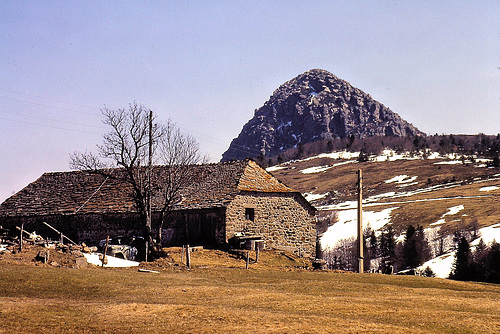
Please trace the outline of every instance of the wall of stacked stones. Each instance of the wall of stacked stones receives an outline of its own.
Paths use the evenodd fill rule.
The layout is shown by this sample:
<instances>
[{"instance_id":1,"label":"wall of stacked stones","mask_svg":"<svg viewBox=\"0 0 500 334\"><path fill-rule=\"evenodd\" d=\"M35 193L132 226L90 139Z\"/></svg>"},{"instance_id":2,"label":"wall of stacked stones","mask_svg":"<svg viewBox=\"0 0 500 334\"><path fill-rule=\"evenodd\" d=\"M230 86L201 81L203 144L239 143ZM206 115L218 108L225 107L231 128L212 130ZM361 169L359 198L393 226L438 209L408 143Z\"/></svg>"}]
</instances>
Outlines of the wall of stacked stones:
<instances>
[{"instance_id":1,"label":"wall of stacked stones","mask_svg":"<svg viewBox=\"0 0 500 334\"><path fill-rule=\"evenodd\" d=\"M308 256L314 256L315 252L316 234L316 219L301 202L297 194L291 193L249 193L242 195L238 195L227 208L226 213L226 238L229 239L237 233L263 235L265 244L264 247L268 249L273 248L287 249L301 255ZM245 211L247 208L254 209L254 220L252 221L245 217Z\"/></svg>"}]
</instances>

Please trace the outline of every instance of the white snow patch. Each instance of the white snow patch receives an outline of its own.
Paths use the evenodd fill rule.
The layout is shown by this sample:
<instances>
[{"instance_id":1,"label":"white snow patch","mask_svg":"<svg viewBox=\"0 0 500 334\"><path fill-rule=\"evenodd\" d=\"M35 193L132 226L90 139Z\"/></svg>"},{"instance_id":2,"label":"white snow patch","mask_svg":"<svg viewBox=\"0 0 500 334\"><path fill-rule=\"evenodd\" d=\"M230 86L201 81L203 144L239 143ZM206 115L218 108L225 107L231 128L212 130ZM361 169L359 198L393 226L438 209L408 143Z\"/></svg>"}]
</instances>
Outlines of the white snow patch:
<instances>
[{"instance_id":1,"label":"white snow patch","mask_svg":"<svg viewBox=\"0 0 500 334\"><path fill-rule=\"evenodd\" d=\"M392 198L392 197L397 194L394 192L386 192L388 193L384 193L376 195L371 196L367 198L366 198L364 202L368 203L380 200L381 199L388 198Z\"/></svg>"},{"instance_id":2,"label":"white snow patch","mask_svg":"<svg viewBox=\"0 0 500 334\"><path fill-rule=\"evenodd\" d=\"M437 152L434 152L430 153L427 157L427 159L432 160L438 159L440 156L441 155Z\"/></svg>"},{"instance_id":3,"label":"white snow patch","mask_svg":"<svg viewBox=\"0 0 500 334\"><path fill-rule=\"evenodd\" d=\"M406 175L399 175L397 176L396 176L392 178L385 181L385 183L391 183L395 182L400 183L405 179L409 177Z\"/></svg>"},{"instance_id":4,"label":"white snow patch","mask_svg":"<svg viewBox=\"0 0 500 334\"><path fill-rule=\"evenodd\" d=\"M3 252L7 250L7 245L2 245L4 244L0 245L0 252Z\"/></svg>"},{"instance_id":5,"label":"white snow patch","mask_svg":"<svg viewBox=\"0 0 500 334\"><path fill-rule=\"evenodd\" d=\"M276 165L278 166L274 166L266 168L266 171L269 172L277 171L280 170L288 168L284 166L282 166Z\"/></svg>"},{"instance_id":6,"label":"white snow patch","mask_svg":"<svg viewBox=\"0 0 500 334\"><path fill-rule=\"evenodd\" d=\"M137 266L140 264L139 262L122 259L107 255L106 256L107 260L107 264L104 265L104 267L130 267ZM102 262L99 258L99 256L103 254L96 253L92 253L90 254L84 253L84 255L88 263L91 264L98 266L102 266Z\"/></svg>"},{"instance_id":7,"label":"white snow patch","mask_svg":"<svg viewBox=\"0 0 500 334\"><path fill-rule=\"evenodd\" d=\"M327 230L321 239L322 248L334 247L337 242L341 240L356 236L357 234L357 210L345 210L338 212L338 222L336 223ZM391 212L397 207L391 207L378 212L370 211L363 211L363 227L365 228L369 226L375 231L380 229L390 221Z\"/></svg>"},{"instance_id":8,"label":"white snow patch","mask_svg":"<svg viewBox=\"0 0 500 334\"><path fill-rule=\"evenodd\" d=\"M347 161L342 162L334 164L333 163L333 167L336 167L341 166L347 164L354 163L357 161L353 160L349 160Z\"/></svg>"},{"instance_id":9,"label":"white snow patch","mask_svg":"<svg viewBox=\"0 0 500 334\"><path fill-rule=\"evenodd\" d=\"M500 189L498 186L489 186L487 187L483 187L478 190L482 192L487 192L495 190Z\"/></svg>"},{"instance_id":10,"label":"white snow patch","mask_svg":"<svg viewBox=\"0 0 500 334\"><path fill-rule=\"evenodd\" d=\"M455 257L455 252L451 252L453 253L448 253L436 258L430 260L426 262L418 268L423 271L426 267L430 267L430 268L438 278L448 278L449 274L450 274Z\"/></svg>"},{"instance_id":11,"label":"white snow patch","mask_svg":"<svg viewBox=\"0 0 500 334\"><path fill-rule=\"evenodd\" d=\"M448 210L442 217L449 215L454 215L458 213L464 209L464 205L460 205L449 208Z\"/></svg>"},{"instance_id":12,"label":"white snow patch","mask_svg":"<svg viewBox=\"0 0 500 334\"><path fill-rule=\"evenodd\" d=\"M430 226L432 226L441 225L446 223L445 219L441 218L439 220L435 222L430 224Z\"/></svg>"},{"instance_id":13,"label":"white snow patch","mask_svg":"<svg viewBox=\"0 0 500 334\"><path fill-rule=\"evenodd\" d=\"M316 173L323 172L333 167L331 166L317 166L313 167L307 168L299 171L302 173L305 174L311 174Z\"/></svg>"},{"instance_id":14,"label":"white snow patch","mask_svg":"<svg viewBox=\"0 0 500 334\"><path fill-rule=\"evenodd\" d=\"M460 160L449 160L451 161L447 161L437 162L433 164L435 165L453 165L462 164L462 161Z\"/></svg>"},{"instance_id":15,"label":"white snow patch","mask_svg":"<svg viewBox=\"0 0 500 334\"><path fill-rule=\"evenodd\" d=\"M306 200L310 202L313 201L326 197L329 194L327 193L322 194L304 193L304 196Z\"/></svg>"},{"instance_id":16,"label":"white snow patch","mask_svg":"<svg viewBox=\"0 0 500 334\"><path fill-rule=\"evenodd\" d=\"M301 160L302 161L308 161L313 159L324 158L328 158L336 160L342 159L347 160L355 159L359 157L360 152L356 152L338 151L340 152L325 153L321 154Z\"/></svg>"},{"instance_id":17,"label":"white snow patch","mask_svg":"<svg viewBox=\"0 0 500 334\"><path fill-rule=\"evenodd\" d=\"M393 150L387 150L387 149L382 152L382 154L377 156L373 158L374 161L379 162L387 161L406 160L412 160L419 159L422 157L419 155L412 155L408 152L405 152L401 154L399 154Z\"/></svg>"},{"instance_id":18,"label":"white snow patch","mask_svg":"<svg viewBox=\"0 0 500 334\"><path fill-rule=\"evenodd\" d=\"M428 265L436 275L436 277L443 278L447 278L451 272L452 268L455 258L455 252L451 252L430 260L421 265L418 269L423 271ZM471 248L476 247L479 243L480 239L483 239L483 241L486 245L491 244L494 240L499 242L500 238L500 223L494 225L479 229L480 237L471 243Z\"/></svg>"},{"instance_id":19,"label":"white snow patch","mask_svg":"<svg viewBox=\"0 0 500 334\"><path fill-rule=\"evenodd\" d=\"M489 244L495 240L496 242L500 242L500 223L493 225L479 229L480 237L472 242L470 246L475 246L479 243L479 239L481 239L482 238L485 244Z\"/></svg>"},{"instance_id":20,"label":"white snow patch","mask_svg":"<svg viewBox=\"0 0 500 334\"><path fill-rule=\"evenodd\" d=\"M407 175L399 175L385 181L385 183L396 183L401 184L406 183L410 183L414 181L419 177L417 176L410 177Z\"/></svg>"},{"instance_id":21,"label":"white snow patch","mask_svg":"<svg viewBox=\"0 0 500 334\"><path fill-rule=\"evenodd\" d=\"M435 222L430 224L430 226L432 226L441 225L446 223L446 221L444 218L445 216L450 215L454 215L458 213L464 209L464 205L457 205L459 206L450 207L447 212L443 214L439 220Z\"/></svg>"}]
</instances>

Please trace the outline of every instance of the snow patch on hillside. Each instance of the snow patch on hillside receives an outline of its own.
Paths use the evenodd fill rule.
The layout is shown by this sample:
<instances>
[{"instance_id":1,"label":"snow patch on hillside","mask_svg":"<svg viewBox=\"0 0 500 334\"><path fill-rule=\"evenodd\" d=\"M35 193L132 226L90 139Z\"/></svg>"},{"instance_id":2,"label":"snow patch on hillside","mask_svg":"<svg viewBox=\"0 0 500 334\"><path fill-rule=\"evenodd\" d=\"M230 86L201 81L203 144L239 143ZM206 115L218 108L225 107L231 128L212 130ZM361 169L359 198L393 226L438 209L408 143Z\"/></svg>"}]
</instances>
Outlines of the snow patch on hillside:
<instances>
[{"instance_id":1,"label":"snow patch on hillside","mask_svg":"<svg viewBox=\"0 0 500 334\"><path fill-rule=\"evenodd\" d=\"M357 159L361 153L359 152L338 151L340 152L323 153L316 156L311 157L298 161L309 161L314 159L329 158L335 160L339 160L341 159L346 160Z\"/></svg>"},{"instance_id":2,"label":"snow patch on hillside","mask_svg":"<svg viewBox=\"0 0 500 334\"><path fill-rule=\"evenodd\" d=\"M447 278L452 270L456 252L454 251L432 259L426 262L416 269L421 271L425 270L426 267L430 267L437 277L442 278ZM474 249L479 243L481 238L486 245L490 244L494 241L500 241L500 223L479 229L479 233L480 237L472 242L470 243L471 251L474 251Z\"/></svg>"},{"instance_id":3,"label":"snow patch on hillside","mask_svg":"<svg viewBox=\"0 0 500 334\"><path fill-rule=\"evenodd\" d=\"M307 201L311 202L314 201L324 198L329 194L327 193L322 194L304 193L303 195Z\"/></svg>"},{"instance_id":4,"label":"snow patch on hillside","mask_svg":"<svg viewBox=\"0 0 500 334\"><path fill-rule=\"evenodd\" d=\"M338 212L338 222L336 223L327 230L321 239L321 244L323 249L334 247L337 242L341 240L357 236L357 210L345 210ZM365 228L369 226L376 231L380 229L385 225L390 222L391 213L396 207L391 207L378 212L370 211L363 211L363 227Z\"/></svg>"},{"instance_id":5,"label":"snow patch on hillside","mask_svg":"<svg viewBox=\"0 0 500 334\"><path fill-rule=\"evenodd\" d=\"M429 225L432 226L441 225L446 223L445 216L452 215L454 215L458 213L464 209L464 205L460 205L456 206L449 208L447 212L443 214L439 220Z\"/></svg>"},{"instance_id":6,"label":"snow patch on hillside","mask_svg":"<svg viewBox=\"0 0 500 334\"><path fill-rule=\"evenodd\" d=\"M483 239L484 243L487 244L494 242L492 241L500 242L500 223L493 225L479 229L480 237L481 238L477 239L471 243L471 246L475 246L479 243L479 239Z\"/></svg>"},{"instance_id":7,"label":"snow patch on hillside","mask_svg":"<svg viewBox=\"0 0 500 334\"><path fill-rule=\"evenodd\" d=\"M434 165L456 165L464 163L460 160L451 160L449 161L443 161L434 163Z\"/></svg>"},{"instance_id":8,"label":"snow patch on hillside","mask_svg":"<svg viewBox=\"0 0 500 334\"><path fill-rule=\"evenodd\" d=\"M280 170L288 168L285 166L279 165L275 165L277 166L274 166L266 168L267 173L268 172L271 172Z\"/></svg>"},{"instance_id":9,"label":"snow patch on hillside","mask_svg":"<svg viewBox=\"0 0 500 334\"><path fill-rule=\"evenodd\" d=\"M490 186L486 187L483 187L479 189L479 191L484 192L494 191L495 190L500 189L499 187L495 186Z\"/></svg>"},{"instance_id":10,"label":"snow patch on hillside","mask_svg":"<svg viewBox=\"0 0 500 334\"><path fill-rule=\"evenodd\" d=\"M308 168L299 171L302 173L305 174L311 174L316 173L323 172L333 167L331 166L316 166Z\"/></svg>"},{"instance_id":11,"label":"snow patch on hillside","mask_svg":"<svg viewBox=\"0 0 500 334\"><path fill-rule=\"evenodd\" d=\"M402 160L417 160L419 159L436 160L440 159L445 161L436 162L435 164L460 164L464 163L462 154L450 154L442 155L437 152L432 152L428 150L416 152L408 152L398 153L393 150L383 150L381 154L376 156L374 155L368 157L370 161L378 162ZM357 163L361 152L350 152L343 150L345 151L339 151L328 153L324 153L314 156L302 159L288 161L280 165L273 166L266 169L269 172L285 169L292 163L310 161L316 159L328 158L334 160L346 160L336 164L331 165L328 167L334 167L349 163ZM474 165L474 167L486 167L486 162L490 162L492 159L475 159L475 163L483 163ZM287 123L280 126L284 127L290 125ZM408 180L407 182L413 182Z\"/></svg>"},{"instance_id":12,"label":"snow patch on hillside","mask_svg":"<svg viewBox=\"0 0 500 334\"><path fill-rule=\"evenodd\" d=\"M447 278L451 272L455 258L455 254L453 251L452 253L448 253L433 259L429 260L419 267L417 269L421 271L425 270L428 266L438 278Z\"/></svg>"},{"instance_id":13,"label":"snow patch on hillside","mask_svg":"<svg viewBox=\"0 0 500 334\"><path fill-rule=\"evenodd\" d=\"M464 210L464 205L457 205L459 206L450 207L446 213L442 215L444 216L442 217L449 215L454 215L458 213L463 210Z\"/></svg>"}]
</instances>

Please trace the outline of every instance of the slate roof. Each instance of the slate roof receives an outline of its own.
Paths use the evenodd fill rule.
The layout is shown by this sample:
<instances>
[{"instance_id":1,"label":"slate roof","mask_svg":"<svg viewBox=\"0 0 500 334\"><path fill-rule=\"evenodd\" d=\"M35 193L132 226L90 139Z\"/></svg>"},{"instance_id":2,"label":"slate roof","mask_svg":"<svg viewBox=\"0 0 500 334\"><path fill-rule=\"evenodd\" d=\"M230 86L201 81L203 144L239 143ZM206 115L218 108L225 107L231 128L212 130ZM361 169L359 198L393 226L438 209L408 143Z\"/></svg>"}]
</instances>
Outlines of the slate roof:
<instances>
[{"instance_id":1,"label":"slate roof","mask_svg":"<svg viewBox=\"0 0 500 334\"><path fill-rule=\"evenodd\" d=\"M28 216L61 214L114 213L136 212L134 204L130 197L130 186L117 179L108 178L88 171L74 171L72 172L56 172L46 173L20 191L9 198L0 205L0 216ZM243 160L190 166L196 176L195 181L190 185L182 189L182 201L176 206L175 210L214 208L227 206L236 195L245 192L300 193L288 187L275 178L252 160ZM168 166L154 166L153 171L154 177L160 177L164 173L168 172ZM313 207L300 195L303 200L311 209Z\"/></svg>"}]
</instances>

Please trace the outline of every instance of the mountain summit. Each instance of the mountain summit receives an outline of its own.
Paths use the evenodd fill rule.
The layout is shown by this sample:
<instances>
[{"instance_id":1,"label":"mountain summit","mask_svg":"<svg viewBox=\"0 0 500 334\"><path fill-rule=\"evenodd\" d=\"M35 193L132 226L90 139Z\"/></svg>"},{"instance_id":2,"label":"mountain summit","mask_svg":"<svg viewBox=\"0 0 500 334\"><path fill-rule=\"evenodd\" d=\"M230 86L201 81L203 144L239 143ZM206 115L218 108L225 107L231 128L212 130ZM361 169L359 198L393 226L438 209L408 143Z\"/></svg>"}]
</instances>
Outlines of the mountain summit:
<instances>
[{"instance_id":1,"label":"mountain summit","mask_svg":"<svg viewBox=\"0 0 500 334\"><path fill-rule=\"evenodd\" d=\"M222 161L252 157L277 155L285 150L295 147L299 144L334 138L342 138L353 135L358 138L373 136L395 136L424 135L424 133L382 104L376 101L369 95L327 71L319 69L314 69L301 74L280 86L263 106L256 110L253 118L245 124L239 136L232 141L228 150L223 154Z\"/></svg>"}]
</instances>

